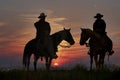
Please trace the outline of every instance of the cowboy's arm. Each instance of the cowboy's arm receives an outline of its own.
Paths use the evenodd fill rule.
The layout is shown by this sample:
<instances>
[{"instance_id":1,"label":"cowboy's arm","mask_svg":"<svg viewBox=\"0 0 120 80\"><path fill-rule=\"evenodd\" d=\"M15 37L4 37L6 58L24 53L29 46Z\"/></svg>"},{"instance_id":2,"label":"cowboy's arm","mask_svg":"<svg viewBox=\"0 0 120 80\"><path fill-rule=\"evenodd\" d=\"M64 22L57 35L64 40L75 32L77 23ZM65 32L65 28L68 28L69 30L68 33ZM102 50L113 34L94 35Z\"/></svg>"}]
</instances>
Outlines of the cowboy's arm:
<instances>
[{"instance_id":1,"label":"cowboy's arm","mask_svg":"<svg viewBox=\"0 0 120 80\"><path fill-rule=\"evenodd\" d=\"M49 23L47 23L46 26L45 31L44 31L46 35L50 35L51 29Z\"/></svg>"}]
</instances>

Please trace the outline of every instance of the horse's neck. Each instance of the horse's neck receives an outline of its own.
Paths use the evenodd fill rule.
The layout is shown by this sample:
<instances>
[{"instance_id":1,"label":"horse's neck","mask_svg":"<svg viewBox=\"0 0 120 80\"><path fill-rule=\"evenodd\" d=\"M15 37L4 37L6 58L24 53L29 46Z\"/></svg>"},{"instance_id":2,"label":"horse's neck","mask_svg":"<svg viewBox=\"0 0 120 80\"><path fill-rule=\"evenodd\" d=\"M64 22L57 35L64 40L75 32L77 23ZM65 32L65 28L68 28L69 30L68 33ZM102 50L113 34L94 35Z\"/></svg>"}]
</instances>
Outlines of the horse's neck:
<instances>
[{"instance_id":1,"label":"horse's neck","mask_svg":"<svg viewBox=\"0 0 120 80\"><path fill-rule=\"evenodd\" d=\"M53 41L53 42L56 46L59 45L62 40L61 35L58 33L60 32L56 33L52 35Z\"/></svg>"},{"instance_id":2,"label":"horse's neck","mask_svg":"<svg viewBox=\"0 0 120 80\"><path fill-rule=\"evenodd\" d=\"M91 30L92 31L89 31L91 39L92 38L101 39L101 36L97 33Z\"/></svg>"}]
</instances>

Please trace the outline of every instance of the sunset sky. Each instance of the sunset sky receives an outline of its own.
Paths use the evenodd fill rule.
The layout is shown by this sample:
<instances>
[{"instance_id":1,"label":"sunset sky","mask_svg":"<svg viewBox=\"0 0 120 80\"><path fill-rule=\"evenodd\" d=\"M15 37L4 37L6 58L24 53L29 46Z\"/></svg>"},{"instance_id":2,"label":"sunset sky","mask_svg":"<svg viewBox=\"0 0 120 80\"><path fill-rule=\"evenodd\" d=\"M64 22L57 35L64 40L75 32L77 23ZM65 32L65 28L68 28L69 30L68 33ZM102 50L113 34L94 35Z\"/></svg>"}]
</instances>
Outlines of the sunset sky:
<instances>
[{"instance_id":1,"label":"sunset sky","mask_svg":"<svg viewBox=\"0 0 120 80\"><path fill-rule=\"evenodd\" d=\"M95 13L100 13L104 15L103 19L104 19L107 25L107 29L106 30L108 35L112 40L113 41L115 54L114 55L110 57L110 64L120 65L119 61L120 59L120 31L120 0L0 0L0 68L15 66L17 67L22 66L22 57L25 44L30 40L34 38L36 34L36 30L35 29L34 24L38 19L37 17L39 16L41 12L43 12L47 15L47 19L46 19L50 24L52 30L51 34L52 34L63 29L63 27L67 28L71 28L71 32L74 38L76 43L71 47L69 48L61 48L59 45L59 50L57 53L59 57L55 60L53 62L53 66L55 62L59 64L55 66L66 66L80 64L85 64L85 65L89 64L89 57L87 54L88 50L89 49L84 46L79 46L80 34L81 33L80 28L88 28L92 29L93 22L96 20L93 17L97 14ZM41 62L40 62L37 64L45 64ZM106 62L107 64L107 60L105 60Z\"/></svg>"}]
</instances>

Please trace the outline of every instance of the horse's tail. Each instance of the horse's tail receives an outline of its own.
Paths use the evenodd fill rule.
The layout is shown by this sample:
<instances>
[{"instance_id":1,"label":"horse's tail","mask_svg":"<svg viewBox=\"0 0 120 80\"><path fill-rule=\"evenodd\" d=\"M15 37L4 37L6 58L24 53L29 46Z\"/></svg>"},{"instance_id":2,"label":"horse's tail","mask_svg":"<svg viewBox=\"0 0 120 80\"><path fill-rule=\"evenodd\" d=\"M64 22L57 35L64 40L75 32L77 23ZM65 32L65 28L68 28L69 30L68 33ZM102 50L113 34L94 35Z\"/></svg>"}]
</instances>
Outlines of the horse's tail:
<instances>
[{"instance_id":1,"label":"horse's tail","mask_svg":"<svg viewBox=\"0 0 120 80\"><path fill-rule=\"evenodd\" d=\"M27 49L25 46L23 56L23 65L26 66L27 62L27 56L28 58Z\"/></svg>"},{"instance_id":2,"label":"horse's tail","mask_svg":"<svg viewBox=\"0 0 120 80\"><path fill-rule=\"evenodd\" d=\"M23 64L26 68L26 65L28 62L30 56L32 52L30 52L34 49L31 48L31 44L33 40L29 41L25 46L23 56Z\"/></svg>"}]
</instances>

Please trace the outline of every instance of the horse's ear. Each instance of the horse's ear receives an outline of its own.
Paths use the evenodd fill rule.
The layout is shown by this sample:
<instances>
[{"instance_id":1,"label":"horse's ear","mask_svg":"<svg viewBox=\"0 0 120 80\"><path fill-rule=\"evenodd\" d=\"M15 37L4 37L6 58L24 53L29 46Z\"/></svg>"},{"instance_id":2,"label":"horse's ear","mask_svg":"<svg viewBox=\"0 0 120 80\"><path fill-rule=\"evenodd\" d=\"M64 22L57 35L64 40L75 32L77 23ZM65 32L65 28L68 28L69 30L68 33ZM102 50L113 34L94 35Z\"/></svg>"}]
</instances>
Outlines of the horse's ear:
<instances>
[{"instance_id":1,"label":"horse's ear","mask_svg":"<svg viewBox=\"0 0 120 80\"><path fill-rule=\"evenodd\" d=\"M67 30L65 28L62 29Z\"/></svg>"},{"instance_id":2,"label":"horse's ear","mask_svg":"<svg viewBox=\"0 0 120 80\"><path fill-rule=\"evenodd\" d=\"M66 30L70 31L71 29L72 28L66 29L64 27L64 30Z\"/></svg>"},{"instance_id":3,"label":"horse's ear","mask_svg":"<svg viewBox=\"0 0 120 80\"><path fill-rule=\"evenodd\" d=\"M67 30L70 31L72 29L70 28Z\"/></svg>"}]
</instances>

